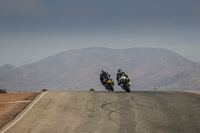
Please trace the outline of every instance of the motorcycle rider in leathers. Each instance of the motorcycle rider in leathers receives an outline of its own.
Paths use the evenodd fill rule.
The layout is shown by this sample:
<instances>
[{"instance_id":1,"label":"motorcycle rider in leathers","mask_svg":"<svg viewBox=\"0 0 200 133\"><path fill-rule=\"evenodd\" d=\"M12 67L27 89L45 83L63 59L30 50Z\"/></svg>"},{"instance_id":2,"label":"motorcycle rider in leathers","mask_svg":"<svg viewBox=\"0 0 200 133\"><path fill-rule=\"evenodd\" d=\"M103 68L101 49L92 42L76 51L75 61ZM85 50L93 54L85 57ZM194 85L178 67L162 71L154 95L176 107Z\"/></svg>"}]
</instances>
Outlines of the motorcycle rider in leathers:
<instances>
[{"instance_id":1,"label":"motorcycle rider in leathers","mask_svg":"<svg viewBox=\"0 0 200 133\"><path fill-rule=\"evenodd\" d=\"M123 86L123 84L121 84L119 78L120 80L121 76L124 76L128 78L128 75L124 74L126 73L124 72L120 69L118 69L118 71L116 75L116 78L118 82L118 86L119 84L122 88Z\"/></svg>"},{"instance_id":2,"label":"motorcycle rider in leathers","mask_svg":"<svg viewBox=\"0 0 200 133\"><path fill-rule=\"evenodd\" d=\"M106 82L106 78L105 77L111 78L110 77L110 75L106 70L102 69L100 75L100 80L102 84L105 88L107 91L105 80Z\"/></svg>"}]
</instances>

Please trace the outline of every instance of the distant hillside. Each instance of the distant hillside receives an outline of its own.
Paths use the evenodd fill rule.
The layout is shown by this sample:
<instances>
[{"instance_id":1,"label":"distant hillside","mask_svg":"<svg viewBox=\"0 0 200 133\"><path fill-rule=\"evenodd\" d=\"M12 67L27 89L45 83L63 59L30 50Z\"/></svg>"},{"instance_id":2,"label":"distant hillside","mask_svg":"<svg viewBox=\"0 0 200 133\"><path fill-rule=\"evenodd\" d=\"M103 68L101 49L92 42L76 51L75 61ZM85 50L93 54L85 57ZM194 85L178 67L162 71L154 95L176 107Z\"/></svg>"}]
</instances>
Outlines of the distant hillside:
<instances>
[{"instance_id":1,"label":"distant hillside","mask_svg":"<svg viewBox=\"0 0 200 133\"><path fill-rule=\"evenodd\" d=\"M10 71L18 67L8 64L1 66L0 69L0 73L2 73Z\"/></svg>"},{"instance_id":2,"label":"distant hillside","mask_svg":"<svg viewBox=\"0 0 200 133\"><path fill-rule=\"evenodd\" d=\"M90 87L98 91L99 90L104 90L103 86L100 84L99 75L102 68L103 68L110 72L111 76L116 83L116 73L119 68L123 70L127 73L131 80L132 86L131 90L152 90L153 87L157 87L161 90L200 90L200 64L191 61L174 52L165 49L157 48L140 48L118 49L113 49L97 47L90 48L73 50L66 51L49 57L42 60L38 62L26 65L18 68L12 71L9 71L0 76L0 88L5 89L9 92L27 91L28 92L32 91L36 91L44 89L58 91L88 91ZM116 85L114 90L120 90L122 89Z\"/></svg>"}]
</instances>

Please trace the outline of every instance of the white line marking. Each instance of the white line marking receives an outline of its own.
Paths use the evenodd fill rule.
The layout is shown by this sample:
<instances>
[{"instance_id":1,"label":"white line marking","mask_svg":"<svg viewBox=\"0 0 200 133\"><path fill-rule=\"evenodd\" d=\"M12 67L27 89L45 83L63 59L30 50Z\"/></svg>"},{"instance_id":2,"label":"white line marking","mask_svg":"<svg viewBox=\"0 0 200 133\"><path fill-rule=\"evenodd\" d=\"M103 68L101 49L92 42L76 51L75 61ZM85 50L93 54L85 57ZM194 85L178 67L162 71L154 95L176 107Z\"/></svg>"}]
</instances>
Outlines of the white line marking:
<instances>
[{"instance_id":1,"label":"white line marking","mask_svg":"<svg viewBox=\"0 0 200 133\"><path fill-rule=\"evenodd\" d=\"M23 102L32 102L30 101L17 101L13 102L6 102L2 104L11 104Z\"/></svg>"},{"instance_id":2,"label":"white line marking","mask_svg":"<svg viewBox=\"0 0 200 133\"><path fill-rule=\"evenodd\" d=\"M10 125L7 127L2 131L0 133L4 133L13 126L19 121L27 114L29 110L31 110L34 105L48 92L43 92L43 93L37 100L32 103L34 104L31 104L29 108L19 117Z\"/></svg>"}]
</instances>

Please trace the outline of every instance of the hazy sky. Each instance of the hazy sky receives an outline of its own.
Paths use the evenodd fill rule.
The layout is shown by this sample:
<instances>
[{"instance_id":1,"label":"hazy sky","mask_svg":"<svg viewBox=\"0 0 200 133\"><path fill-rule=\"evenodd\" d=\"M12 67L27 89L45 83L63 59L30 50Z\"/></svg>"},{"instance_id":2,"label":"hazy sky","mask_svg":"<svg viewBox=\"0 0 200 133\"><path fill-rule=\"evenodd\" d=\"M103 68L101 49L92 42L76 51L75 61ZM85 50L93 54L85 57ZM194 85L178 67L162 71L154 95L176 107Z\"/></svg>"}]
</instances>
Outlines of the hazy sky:
<instances>
[{"instance_id":1,"label":"hazy sky","mask_svg":"<svg viewBox=\"0 0 200 133\"><path fill-rule=\"evenodd\" d=\"M20 66L38 61L44 58L58 53L64 51L74 49L79 49L96 46L102 46L117 49L135 47L152 47L165 48L181 54L185 57L197 62L200 62L200 0L116 0L0 0L0 65L9 64Z\"/></svg>"}]
</instances>

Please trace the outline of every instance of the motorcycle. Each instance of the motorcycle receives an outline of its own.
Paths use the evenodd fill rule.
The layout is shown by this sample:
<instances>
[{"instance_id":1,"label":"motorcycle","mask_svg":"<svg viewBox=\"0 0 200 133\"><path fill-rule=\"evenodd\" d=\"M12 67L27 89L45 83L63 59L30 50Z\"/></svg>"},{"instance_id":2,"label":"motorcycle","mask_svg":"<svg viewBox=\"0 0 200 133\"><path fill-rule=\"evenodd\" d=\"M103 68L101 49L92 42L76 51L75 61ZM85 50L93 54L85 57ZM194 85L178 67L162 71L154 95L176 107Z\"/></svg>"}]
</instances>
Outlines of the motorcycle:
<instances>
[{"instance_id":1,"label":"motorcycle","mask_svg":"<svg viewBox=\"0 0 200 133\"><path fill-rule=\"evenodd\" d=\"M121 86L123 90L126 90L124 91L130 93L131 89L130 91L131 82L130 84L130 79L127 77L123 75L119 78L120 84L121 82L120 86Z\"/></svg>"},{"instance_id":2,"label":"motorcycle","mask_svg":"<svg viewBox=\"0 0 200 133\"><path fill-rule=\"evenodd\" d=\"M114 81L111 80L113 79L107 79L106 82L106 87L108 91L114 91Z\"/></svg>"},{"instance_id":3,"label":"motorcycle","mask_svg":"<svg viewBox=\"0 0 200 133\"><path fill-rule=\"evenodd\" d=\"M105 82L105 88L109 91L114 91L114 81L110 78L107 76L105 78L104 84Z\"/></svg>"}]
</instances>

